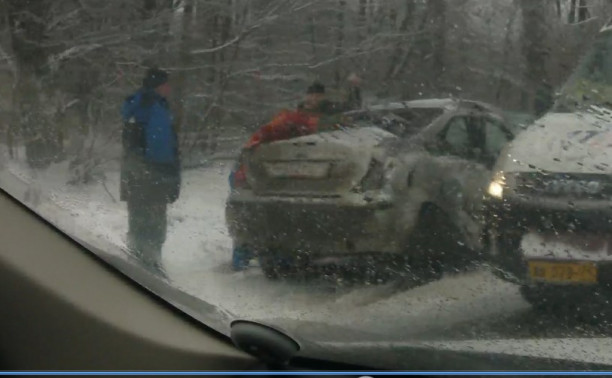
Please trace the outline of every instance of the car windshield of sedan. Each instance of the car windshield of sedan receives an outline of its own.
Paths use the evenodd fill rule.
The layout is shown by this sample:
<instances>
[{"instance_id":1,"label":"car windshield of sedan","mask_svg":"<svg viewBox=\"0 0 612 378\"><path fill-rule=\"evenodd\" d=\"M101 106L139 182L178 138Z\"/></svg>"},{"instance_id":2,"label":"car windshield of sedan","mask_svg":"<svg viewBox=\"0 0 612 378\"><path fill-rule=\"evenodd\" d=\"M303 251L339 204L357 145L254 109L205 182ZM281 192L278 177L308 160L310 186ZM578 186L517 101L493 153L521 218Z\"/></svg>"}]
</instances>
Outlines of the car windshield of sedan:
<instances>
[{"instance_id":1,"label":"car windshield of sedan","mask_svg":"<svg viewBox=\"0 0 612 378\"><path fill-rule=\"evenodd\" d=\"M113 0L5 0L0 8L0 188L117 270L192 317L230 338L238 320L258 323L286 334L300 346L295 355L391 369L584 369L612 367L612 207L612 113L605 108L612 97L612 35L605 22L612 14L612 2L593 0L522 1L506 0ZM598 106L596 111L586 111L576 103Z\"/></svg>"}]
</instances>

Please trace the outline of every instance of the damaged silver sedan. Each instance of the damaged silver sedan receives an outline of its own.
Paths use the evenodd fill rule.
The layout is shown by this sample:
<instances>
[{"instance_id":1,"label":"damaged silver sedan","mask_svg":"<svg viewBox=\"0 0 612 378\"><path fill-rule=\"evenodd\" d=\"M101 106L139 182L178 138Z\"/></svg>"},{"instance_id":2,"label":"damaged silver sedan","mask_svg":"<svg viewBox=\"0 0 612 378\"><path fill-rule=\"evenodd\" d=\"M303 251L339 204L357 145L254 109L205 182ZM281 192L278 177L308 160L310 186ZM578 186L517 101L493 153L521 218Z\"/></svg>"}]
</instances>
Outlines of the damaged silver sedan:
<instances>
[{"instance_id":1,"label":"damaged silver sedan","mask_svg":"<svg viewBox=\"0 0 612 378\"><path fill-rule=\"evenodd\" d=\"M484 192L492 176L491 168L501 150L513 137L512 129L500 111L484 103L446 99L431 99L398 103L347 113L350 120L343 129L263 144L245 154L243 162L247 179L229 195L226 207L226 219L234 243L254 251L266 276L276 278L329 265L349 267L362 266L381 272L403 273L421 277L438 277L445 268L477 259L482 248L483 214L481 210Z\"/></svg>"}]
</instances>

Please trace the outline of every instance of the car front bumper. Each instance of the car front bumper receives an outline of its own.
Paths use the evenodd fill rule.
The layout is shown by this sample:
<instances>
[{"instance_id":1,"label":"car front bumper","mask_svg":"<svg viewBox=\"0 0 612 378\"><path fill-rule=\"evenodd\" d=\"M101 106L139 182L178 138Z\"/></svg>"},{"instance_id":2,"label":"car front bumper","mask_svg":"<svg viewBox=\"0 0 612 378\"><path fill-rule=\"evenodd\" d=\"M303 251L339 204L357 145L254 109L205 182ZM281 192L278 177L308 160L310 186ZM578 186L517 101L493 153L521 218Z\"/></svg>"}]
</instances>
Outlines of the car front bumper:
<instances>
[{"instance_id":1,"label":"car front bumper","mask_svg":"<svg viewBox=\"0 0 612 378\"><path fill-rule=\"evenodd\" d=\"M586 232L612 235L612 209L608 201L588 201L588 205L582 206L578 203L568 206L567 201L544 201L536 198L519 200L507 198L502 201L489 200L486 205L486 217L489 230L489 238L490 258L494 272L498 276L508 281L523 285L542 286L564 290L571 286L578 286L580 291L587 290L592 290L592 285L560 284L537 283L531 281L528 275L528 259L521 248L521 242L524 236L528 233L570 232L578 234ZM598 267L598 283L596 287L612 287L612 261L593 261Z\"/></svg>"}]
</instances>

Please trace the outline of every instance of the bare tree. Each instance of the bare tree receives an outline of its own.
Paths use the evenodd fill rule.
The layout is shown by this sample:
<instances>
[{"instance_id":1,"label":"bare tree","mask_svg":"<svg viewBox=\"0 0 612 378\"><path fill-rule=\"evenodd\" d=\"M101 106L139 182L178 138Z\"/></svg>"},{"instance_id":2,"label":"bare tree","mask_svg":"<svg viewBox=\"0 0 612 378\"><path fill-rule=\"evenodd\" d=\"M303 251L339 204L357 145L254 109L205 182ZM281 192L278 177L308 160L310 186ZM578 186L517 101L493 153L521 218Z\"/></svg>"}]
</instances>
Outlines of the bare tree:
<instances>
[{"instance_id":1,"label":"bare tree","mask_svg":"<svg viewBox=\"0 0 612 378\"><path fill-rule=\"evenodd\" d=\"M343 75L342 72L342 64L339 59L342 54L343 49L343 45L345 37L345 14L346 0L338 0L339 6L337 10L336 39L336 43L335 47L334 56L336 59L335 66L334 79L335 87L337 88L340 86Z\"/></svg>"},{"instance_id":2,"label":"bare tree","mask_svg":"<svg viewBox=\"0 0 612 378\"><path fill-rule=\"evenodd\" d=\"M17 123L25 142L27 160L30 166L40 168L48 166L58 153L59 142L54 125L48 123L42 112L44 97L44 90L42 81L45 76L45 72L48 50L44 48L45 44L46 15L48 14L51 4L47 1L14 1L8 1L8 15L12 44L12 48L19 71L13 104L17 109Z\"/></svg>"},{"instance_id":3,"label":"bare tree","mask_svg":"<svg viewBox=\"0 0 612 378\"><path fill-rule=\"evenodd\" d=\"M599 25L604 17L590 18L590 14L612 14L611 6L594 0L499 0L493 3L479 0L174 0L152 0L100 2L93 0L4 0L7 42L0 53L0 69L15 80L14 108L19 110L11 129L23 131L30 161L41 168L70 154L70 160L90 170L117 155L117 139L121 126L118 113L123 98L140 86L144 70L153 64L171 70L174 93L171 99L184 155L218 153L218 140L240 139L281 108L294 107L308 83L317 78L340 90L349 71L357 70L364 79L363 95L366 101L454 95L484 100L519 110L543 112L554 87L561 83L594 33L587 25Z\"/></svg>"},{"instance_id":4,"label":"bare tree","mask_svg":"<svg viewBox=\"0 0 612 378\"><path fill-rule=\"evenodd\" d=\"M529 102L528 109L537 114L543 113L550 105L552 97L552 86L548 76L547 65L549 57L549 48L547 45L547 10L548 0L537 3L529 0L520 0L523 24L522 46L523 54L525 61L525 75L526 81L529 85L528 91L526 99Z\"/></svg>"},{"instance_id":5,"label":"bare tree","mask_svg":"<svg viewBox=\"0 0 612 378\"><path fill-rule=\"evenodd\" d=\"M573 23L577 23L585 21L590 18L588 6L586 0L570 0L570 6L568 14L568 23L572 24Z\"/></svg>"}]
</instances>

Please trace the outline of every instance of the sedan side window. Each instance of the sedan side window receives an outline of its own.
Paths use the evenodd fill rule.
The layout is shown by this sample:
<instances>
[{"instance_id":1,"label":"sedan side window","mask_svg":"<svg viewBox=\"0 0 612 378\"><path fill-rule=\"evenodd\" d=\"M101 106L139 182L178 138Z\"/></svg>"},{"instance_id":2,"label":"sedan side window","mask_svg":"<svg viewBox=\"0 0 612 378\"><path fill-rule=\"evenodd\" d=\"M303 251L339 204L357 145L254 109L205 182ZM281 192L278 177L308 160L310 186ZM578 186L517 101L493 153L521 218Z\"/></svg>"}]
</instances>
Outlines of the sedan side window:
<instances>
[{"instance_id":1,"label":"sedan side window","mask_svg":"<svg viewBox=\"0 0 612 378\"><path fill-rule=\"evenodd\" d=\"M443 143L449 151L447 151L458 156L467 157L470 147L470 142L467 119L463 117L456 117L450 121L442 137Z\"/></svg>"},{"instance_id":2,"label":"sedan side window","mask_svg":"<svg viewBox=\"0 0 612 378\"><path fill-rule=\"evenodd\" d=\"M503 124L496 120L486 118L484 119L485 135L485 152L487 156L493 157L497 157L500 152L505 145L510 141L510 137L506 131Z\"/></svg>"}]
</instances>

